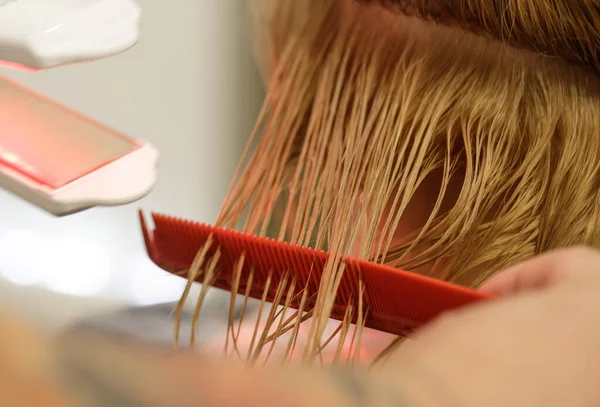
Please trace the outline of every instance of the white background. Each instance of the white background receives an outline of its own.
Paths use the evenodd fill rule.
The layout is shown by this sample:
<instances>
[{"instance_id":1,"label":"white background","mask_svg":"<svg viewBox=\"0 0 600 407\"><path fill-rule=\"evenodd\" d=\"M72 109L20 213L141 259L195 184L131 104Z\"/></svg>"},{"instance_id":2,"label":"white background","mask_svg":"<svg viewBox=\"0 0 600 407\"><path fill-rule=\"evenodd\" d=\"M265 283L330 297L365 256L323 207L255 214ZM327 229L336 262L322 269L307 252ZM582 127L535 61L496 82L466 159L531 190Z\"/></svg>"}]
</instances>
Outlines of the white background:
<instances>
[{"instance_id":1,"label":"white background","mask_svg":"<svg viewBox=\"0 0 600 407\"><path fill-rule=\"evenodd\" d=\"M55 218L0 190L0 307L27 315L48 328L57 328L75 319L131 304L151 304L177 299L181 291L180 281L161 272L146 258L136 212L138 208L209 222L214 221L259 108L262 96L262 88L252 57L249 19L244 0L178 0L173 2L142 0L143 26L140 43L122 55L101 61L37 73L0 71L5 74L131 137L145 139L157 146L161 153L158 182L148 198L126 207L94 209L64 218Z\"/></svg>"}]
</instances>

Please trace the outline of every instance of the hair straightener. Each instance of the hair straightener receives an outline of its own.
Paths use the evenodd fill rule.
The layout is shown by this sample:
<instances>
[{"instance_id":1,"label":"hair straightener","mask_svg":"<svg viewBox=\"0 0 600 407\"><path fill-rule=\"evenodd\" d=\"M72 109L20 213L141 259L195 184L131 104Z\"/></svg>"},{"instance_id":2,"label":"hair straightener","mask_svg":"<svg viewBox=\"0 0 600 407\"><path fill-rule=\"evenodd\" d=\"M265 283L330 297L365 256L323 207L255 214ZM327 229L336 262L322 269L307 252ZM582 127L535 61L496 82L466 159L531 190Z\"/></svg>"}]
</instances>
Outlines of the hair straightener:
<instances>
[{"instance_id":1,"label":"hair straightener","mask_svg":"<svg viewBox=\"0 0 600 407\"><path fill-rule=\"evenodd\" d=\"M131 139L6 79L0 77L0 186L57 216L66 215L95 206L127 204L141 198L150 191L155 181L158 151L148 143Z\"/></svg>"},{"instance_id":2,"label":"hair straightener","mask_svg":"<svg viewBox=\"0 0 600 407\"><path fill-rule=\"evenodd\" d=\"M148 143L131 139L15 83L0 76L0 186L55 215L66 215L97 205L119 205L133 202L148 193L155 182L158 151ZM141 15L140 7L132 0L0 0L0 66L34 71L109 57L121 53L136 44L139 38Z\"/></svg>"}]
</instances>

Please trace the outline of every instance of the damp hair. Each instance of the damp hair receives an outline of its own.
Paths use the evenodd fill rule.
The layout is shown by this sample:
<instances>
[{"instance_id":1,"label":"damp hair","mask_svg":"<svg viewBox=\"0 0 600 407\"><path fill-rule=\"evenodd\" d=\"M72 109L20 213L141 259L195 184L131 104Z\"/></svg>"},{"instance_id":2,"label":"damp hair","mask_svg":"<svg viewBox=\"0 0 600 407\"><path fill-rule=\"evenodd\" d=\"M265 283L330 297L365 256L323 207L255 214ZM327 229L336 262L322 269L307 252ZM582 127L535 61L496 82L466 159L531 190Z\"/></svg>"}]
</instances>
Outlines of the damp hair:
<instances>
[{"instance_id":1,"label":"damp hair","mask_svg":"<svg viewBox=\"0 0 600 407\"><path fill-rule=\"evenodd\" d=\"M514 47L521 47L546 56L560 58L571 63L585 67L600 74L600 1L596 0L573 1L569 0L357 0L366 4L380 4L393 11L442 24L459 26L463 29L486 37L495 39Z\"/></svg>"},{"instance_id":2,"label":"damp hair","mask_svg":"<svg viewBox=\"0 0 600 407\"><path fill-rule=\"evenodd\" d=\"M286 274L276 292L279 298L303 298L304 307L292 314L277 305L260 304L267 322L258 321L248 352L239 352L231 317L226 342L249 364L270 355L274 339L286 331L283 360L288 362L296 351L304 361L319 361L324 342L337 346L335 361L341 361L340 349L349 345L357 356L366 308L359 291L348 307L348 314L334 337L327 337L325 328L344 269L334 255L350 255L426 274L474 288L498 270L552 248L574 245L600 246L600 89L598 80L587 68L572 65L566 60L506 46L504 42L471 33L456 27L439 25L377 5L349 0L257 0L255 11L259 49L268 92L254 131L216 224L330 251L334 256L325 269L318 291L311 299L285 270L273 271ZM193 281L203 274L207 288L215 276L216 259L206 259L206 251L201 251L189 272L189 283L181 300L180 311ZM308 324L308 340L298 348L299 325ZM207 289L203 286L196 317Z\"/></svg>"}]
</instances>

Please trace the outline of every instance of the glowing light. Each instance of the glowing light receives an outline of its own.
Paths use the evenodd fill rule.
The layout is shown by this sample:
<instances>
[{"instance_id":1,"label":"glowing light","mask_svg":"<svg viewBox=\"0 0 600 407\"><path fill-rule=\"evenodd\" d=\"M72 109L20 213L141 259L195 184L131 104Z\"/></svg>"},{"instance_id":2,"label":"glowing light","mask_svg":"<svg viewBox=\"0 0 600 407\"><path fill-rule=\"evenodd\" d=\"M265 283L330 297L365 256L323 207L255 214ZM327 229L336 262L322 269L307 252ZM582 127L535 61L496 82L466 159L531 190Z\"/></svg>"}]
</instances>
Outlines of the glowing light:
<instances>
[{"instance_id":1,"label":"glowing light","mask_svg":"<svg viewBox=\"0 0 600 407\"><path fill-rule=\"evenodd\" d=\"M19 162L20 161L20 157L13 153L9 152L5 152L0 155L6 162L14 164Z\"/></svg>"},{"instance_id":2,"label":"glowing light","mask_svg":"<svg viewBox=\"0 0 600 407\"><path fill-rule=\"evenodd\" d=\"M42 255L48 271L44 283L46 287L54 291L79 296L94 296L102 292L110 282L112 271L110 258L107 252L100 246L84 240L75 238L57 238L55 239L47 239Z\"/></svg>"},{"instance_id":3,"label":"glowing light","mask_svg":"<svg viewBox=\"0 0 600 407\"><path fill-rule=\"evenodd\" d=\"M45 244L45 240L43 236L31 230L11 230L0 235L0 274L9 281L15 284L22 285L32 285L40 283L44 280L47 270L42 263L39 255Z\"/></svg>"},{"instance_id":4,"label":"glowing light","mask_svg":"<svg viewBox=\"0 0 600 407\"><path fill-rule=\"evenodd\" d=\"M37 93L9 81L1 80L2 84L2 96L0 100L0 109L4 116L0 128L0 162L23 175L52 188L57 189L137 149L138 144L126 137Z\"/></svg>"},{"instance_id":5,"label":"glowing light","mask_svg":"<svg viewBox=\"0 0 600 407\"><path fill-rule=\"evenodd\" d=\"M110 280L112 272L109 255L102 247L82 239L46 236L30 230L10 230L0 235L0 275L14 284L23 285L42 285L54 291L79 296L95 296L105 289Z\"/></svg>"},{"instance_id":6,"label":"glowing light","mask_svg":"<svg viewBox=\"0 0 600 407\"><path fill-rule=\"evenodd\" d=\"M185 280L179 277L170 274L160 269L145 256L141 256L135 260L130 272L129 291L130 289L129 297L131 302L137 305L150 305L171 302L179 299L185 286Z\"/></svg>"},{"instance_id":7,"label":"glowing light","mask_svg":"<svg viewBox=\"0 0 600 407\"><path fill-rule=\"evenodd\" d=\"M23 64L8 61L0 60L0 67L12 70L22 71L29 72L37 72L41 71L41 69L33 68L27 66ZM4 4L0 4L1 7Z\"/></svg>"}]
</instances>

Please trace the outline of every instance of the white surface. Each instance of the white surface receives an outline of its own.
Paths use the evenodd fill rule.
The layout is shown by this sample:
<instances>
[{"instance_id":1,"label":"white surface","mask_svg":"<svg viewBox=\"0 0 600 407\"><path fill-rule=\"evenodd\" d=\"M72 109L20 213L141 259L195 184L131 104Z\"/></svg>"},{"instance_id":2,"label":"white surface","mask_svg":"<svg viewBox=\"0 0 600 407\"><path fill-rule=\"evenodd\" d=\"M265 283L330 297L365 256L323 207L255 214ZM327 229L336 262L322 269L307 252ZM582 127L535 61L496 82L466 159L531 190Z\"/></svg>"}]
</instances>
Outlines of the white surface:
<instances>
[{"instance_id":1,"label":"white surface","mask_svg":"<svg viewBox=\"0 0 600 407\"><path fill-rule=\"evenodd\" d=\"M140 10L137 4L132 0L0 0L0 60L12 62L36 69L52 67L115 55L133 46L139 40Z\"/></svg>"},{"instance_id":2,"label":"white surface","mask_svg":"<svg viewBox=\"0 0 600 407\"><path fill-rule=\"evenodd\" d=\"M116 206L135 202L148 194L153 186L156 179L156 171L158 152L153 146L146 144L128 154L58 189L52 189L0 164L0 187L11 192L54 215L61 216L71 214L94 206Z\"/></svg>"},{"instance_id":3,"label":"white surface","mask_svg":"<svg viewBox=\"0 0 600 407\"><path fill-rule=\"evenodd\" d=\"M78 291L64 282L64 275L79 275L81 280L97 278L100 288L93 301L88 297L64 297L57 294L39 295L36 288L15 285L16 281L0 286L0 303L42 315L50 313L53 308L61 309L60 322L126 302L147 304L179 297L180 284L151 264L144 250L136 212L139 207L207 222L214 221L261 102L262 88L252 60L248 22L243 2L235 0L179 0L176 7L169 2L140 0L144 20L139 43L127 52L109 59L37 73L10 72L9 76L131 137L148 140L160 150L160 169L155 187L147 197L135 204L114 208L96 208L63 218L56 218L7 193L0 191L0 239L12 240L16 233L35 233L42 247L52 241L59 242L44 255L25 239L0 256L0 274L26 277L27 273L46 276L32 279L41 287L53 286L56 291ZM98 257L108 259L109 279L104 283L102 272L94 271ZM51 262L55 269L62 267L68 269L58 274L38 269ZM90 289L81 282L80 293ZM106 254L98 256L98 247ZM40 257L35 262L30 257Z\"/></svg>"},{"instance_id":4,"label":"white surface","mask_svg":"<svg viewBox=\"0 0 600 407\"><path fill-rule=\"evenodd\" d=\"M55 332L83 317L102 315L106 313L123 309L127 305L119 301L111 301L98 298L92 298L68 295L61 293L57 293L34 286L28 287L14 286L0 280L0 291L2 295L0 299L0 306L2 312L20 316L28 322L32 322L45 331Z\"/></svg>"}]
</instances>

